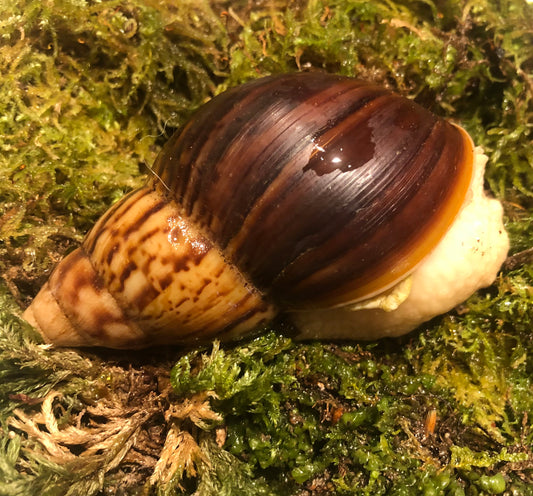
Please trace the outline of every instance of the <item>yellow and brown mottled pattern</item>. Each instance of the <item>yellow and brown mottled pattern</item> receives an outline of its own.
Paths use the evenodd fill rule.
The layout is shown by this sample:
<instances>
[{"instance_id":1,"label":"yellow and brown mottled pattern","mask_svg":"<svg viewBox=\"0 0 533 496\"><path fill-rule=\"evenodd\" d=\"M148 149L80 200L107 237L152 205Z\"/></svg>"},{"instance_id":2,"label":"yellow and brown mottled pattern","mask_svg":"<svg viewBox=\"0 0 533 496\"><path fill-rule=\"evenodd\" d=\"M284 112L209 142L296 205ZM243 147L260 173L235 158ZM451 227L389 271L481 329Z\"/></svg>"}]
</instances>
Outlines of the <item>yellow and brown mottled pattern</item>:
<instances>
[{"instance_id":1,"label":"yellow and brown mottled pattern","mask_svg":"<svg viewBox=\"0 0 533 496\"><path fill-rule=\"evenodd\" d=\"M146 187L134 193L102 223L97 224L87 238L85 244L90 248L91 260L106 286L119 302L131 319L137 322L157 342L178 341L183 337L187 342L204 340L239 326L253 327L273 315L272 308L264 302L260 294L245 281L238 271L221 256L218 249L181 217L178 206L161 192Z\"/></svg>"},{"instance_id":2,"label":"yellow and brown mottled pattern","mask_svg":"<svg viewBox=\"0 0 533 496\"><path fill-rule=\"evenodd\" d=\"M35 301L46 301L48 305L31 305L34 309L34 316L38 328L45 328L39 324L52 321L54 325L47 325L45 339L58 344L76 346L105 346L117 348L123 347L125 340L133 347L142 346L145 341L145 336L136 323L129 320L95 271L84 250L80 248L69 254L55 270L47 284L36 297Z\"/></svg>"},{"instance_id":3,"label":"yellow and brown mottled pattern","mask_svg":"<svg viewBox=\"0 0 533 496\"><path fill-rule=\"evenodd\" d=\"M199 342L214 338L238 335L241 331L256 327L275 316L275 311L232 265L227 263L216 248L203 236L190 227L181 217L177 205L161 192L147 187L130 194L96 224L80 248L59 265L41 297L58 301L62 312L67 318L76 334L72 339L63 324L53 337L55 343L76 345L84 344L131 348L166 343ZM34 315L34 320L39 324L39 318Z\"/></svg>"}]
</instances>

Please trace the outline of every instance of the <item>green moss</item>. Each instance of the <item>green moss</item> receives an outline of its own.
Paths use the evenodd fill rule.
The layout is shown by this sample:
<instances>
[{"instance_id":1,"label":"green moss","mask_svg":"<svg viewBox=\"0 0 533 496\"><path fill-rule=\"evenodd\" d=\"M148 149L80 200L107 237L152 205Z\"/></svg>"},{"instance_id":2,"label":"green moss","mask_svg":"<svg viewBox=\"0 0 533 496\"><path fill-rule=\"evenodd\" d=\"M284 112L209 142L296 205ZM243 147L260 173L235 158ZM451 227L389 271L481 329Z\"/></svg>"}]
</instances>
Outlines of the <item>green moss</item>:
<instances>
[{"instance_id":1,"label":"green moss","mask_svg":"<svg viewBox=\"0 0 533 496\"><path fill-rule=\"evenodd\" d=\"M403 354L389 352L386 345L327 346L320 344L297 345L273 333L258 338L242 347L222 350L216 346L209 355L195 354L183 356L170 375L175 388L180 394L208 389L216 394L212 407L222 415L227 432L226 449L255 468L257 476L270 478L271 484L283 484L289 495L301 484L311 487L319 483L337 494L350 494L357 489L362 494L441 494L450 487L458 491L477 477L492 481L489 471L485 476L479 469L495 470L502 464L531 467L531 440L522 423L532 404L509 404L508 388L517 383L517 375L528 382L526 370L516 375L516 367L524 364L520 357L513 365L506 361L518 355L515 348L508 357L501 353L497 360L506 362L504 366L492 363L495 358L482 343L487 340L480 332L481 344L459 334L449 335L443 326L441 334L421 335L405 346ZM530 383L513 393L524 401L530 401ZM433 410L437 417L436 432L428 432L427 419ZM455 348L447 352L439 344L445 340L447 346ZM265 349L280 350L284 353L269 353ZM495 345L501 345L500 337L494 337Z\"/></svg>"},{"instance_id":2,"label":"green moss","mask_svg":"<svg viewBox=\"0 0 533 496\"><path fill-rule=\"evenodd\" d=\"M213 77L222 74L225 34L218 19L207 3L197 3L165 14L140 2L114 1L45 3L28 0L2 6L2 36L0 42L0 136L0 178L2 182L0 213L0 269L19 286L46 273L68 247L78 242L100 214L127 191L141 184L147 166L151 165L168 129L176 127L203 101L214 92Z\"/></svg>"},{"instance_id":3,"label":"green moss","mask_svg":"<svg viewBox=\"0 0 533 496\"><path fill-rule=\"evenodd\" d=\"M0 494L232 494L358 494L429 495L532 494L533 480L533 360L532 316L533 281L532 234L533 7L522 0L468 2L319 0L262 3L213 1L165 2L134 0L40 2L35 0L19 0L0 6L0 268L4 283L0 288ZM263 335L235 345L198 350L155 350L149 354L47 349L20 318L20 309L42 284L55 262L79 240L100 214L126 191L140 184L162 143L204 100L230 86L261 75L296 70L325 70L375 80L464 125L489 156L487 184L503 202L514 256L492 288L479 292L457 309L401 339L361 344L295 343L277 326Z\"/></svg>"}]
</instances>

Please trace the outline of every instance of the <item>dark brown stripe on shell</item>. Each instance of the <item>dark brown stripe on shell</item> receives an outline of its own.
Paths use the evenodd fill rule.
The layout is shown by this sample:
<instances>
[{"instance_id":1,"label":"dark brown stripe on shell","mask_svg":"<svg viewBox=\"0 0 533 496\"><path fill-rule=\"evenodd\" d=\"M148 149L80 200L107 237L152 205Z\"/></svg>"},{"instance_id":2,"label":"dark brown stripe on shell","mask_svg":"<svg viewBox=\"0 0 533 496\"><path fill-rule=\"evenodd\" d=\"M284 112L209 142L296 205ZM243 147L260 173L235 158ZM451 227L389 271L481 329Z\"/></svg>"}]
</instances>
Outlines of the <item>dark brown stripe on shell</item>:
<instances>
[{"instance_id":1,"label":"dark brown stripe on shell","mask_svg":"<svg viewBox=\"0 0 533 496\"><path fill-rule=\"evenodd\" d=\"M136 271L138 268L136 264L134 262L130 261L122 270L119 276L120 286L119 291L123 291L125 283L130 276L132 272Z\"/></svg>"},{"instance_id":2,"label":"dark brown stripe on shell","mask_svg":"<svg viewBox=\"0 0 533 496\"><path fill-rule=\"evenodd\" d=\"M151 217L162 209L166 206L167 202L164 196L162 196L159 202L156 203L148 209L141 214L135 221L128 224L127 228L122 231L121 233L126 240L131 233L138 231L142 225L148 222Z\"/></svg>"},{"instance_id":3,"label":"dark brown stripe on shell","mask_svg":"<svg viewBox=\"0 0 533 496\"><path fill-rule=\"evenodd\" d=\"M84 242L84 248L87 253L92 253L104 233L110 230L116 231L113 235L114 242L107 247L107 253L104 259L106 262L107 266L111 266L114 258L117 253L121 253L120 244L126 241L130 234L139 230L144 223L149 223L151 217L164 208L167 203L167 199L162 195L160 201L155 204L149 209L145 211L125 228L120 224L121 219L131 208L135 208L135 201L151 193L151 189L145 188L134 192L127 196L124 201L112 208L115 216L106 215L92 231L88 235ZM158 232L161 226L155 226L150 230L140 239L138 244L140 245ZM129 273L137 267L131 267L131 263L120 276L120 280L121 288L123 289L125 281L129 275ZM129 256L133 255L130 248ZM138 249L137 245L134 249Z\"/></svg>"},{"instance_id":4,"label":"dark brown stripe on shell","mask_svg":"<svg viewBox=\"0 0 533 496\"><path fill-rule=\"evenodd\" d=\"M133 302L133 306L137 308L140 312L144 309L149 305L160 295L160 291L152 285L146 285L143 289L143 291L139 292Z\"/></svg>"}]
</instances>

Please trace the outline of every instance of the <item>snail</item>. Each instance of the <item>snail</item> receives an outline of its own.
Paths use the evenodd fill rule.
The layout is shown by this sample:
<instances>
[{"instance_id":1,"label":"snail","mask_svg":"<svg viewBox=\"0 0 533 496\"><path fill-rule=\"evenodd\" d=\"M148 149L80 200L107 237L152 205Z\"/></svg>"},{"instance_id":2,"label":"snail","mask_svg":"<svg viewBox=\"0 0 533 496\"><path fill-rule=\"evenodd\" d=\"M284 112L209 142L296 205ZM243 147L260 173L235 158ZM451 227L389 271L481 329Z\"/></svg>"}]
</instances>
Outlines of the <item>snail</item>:
<instances>
[{"instance_id":1,"label":"snail","mask_svg":"<svg viewBox=\"0 0 533 496\"><path fill-rule=\"evenodd\" d=\"M47 342L65 346L104 346L114 348L136 348L164 344L187 344L236 339L263 328L280 313L292 322L300 339L372 339L403 334L460 304L479 288L492 284L509 249L500 202L486 195L482 186L486 157L462 128L437 116L416 103L375 84L325 73L294 73L261 78L221 93L199 109L182 129L172 136L156 159L148 183L111 207L88 233L81 246L61 261L23 316L41 332Z\"/></svg>"}]
</instances>

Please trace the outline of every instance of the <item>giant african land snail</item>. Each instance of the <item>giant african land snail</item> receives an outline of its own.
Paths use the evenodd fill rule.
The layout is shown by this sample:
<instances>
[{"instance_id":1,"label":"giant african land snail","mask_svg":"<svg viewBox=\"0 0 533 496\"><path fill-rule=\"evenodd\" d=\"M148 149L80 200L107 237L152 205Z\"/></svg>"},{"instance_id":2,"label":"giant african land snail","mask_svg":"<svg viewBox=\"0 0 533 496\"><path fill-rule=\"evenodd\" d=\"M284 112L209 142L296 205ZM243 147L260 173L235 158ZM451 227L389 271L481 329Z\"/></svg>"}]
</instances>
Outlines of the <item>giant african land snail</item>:
<instances>
[{"instance_id":1,"label":"giant african land snail","mask_svg":"<svg viewBox=\"0 0 533 496\"><path fill-rule=\"evenodd\" d=\"M499 202L483 194L484 156L463 129L435 116L415 103L375 85L324 73L299 73L260 79L223 93L201 108L181 131L174 135L157 158L151 180L116 204L98 221L81 246L62 261L24 315L49 341L59 345L90 345L131 348L167 343L190 343L240 337L262 326L282 311L294 322L302 338L345 339L371 339L408 332L421 323L456 306L476 290L492 283L509 249Z\"/></svg>"}]
</instances>

